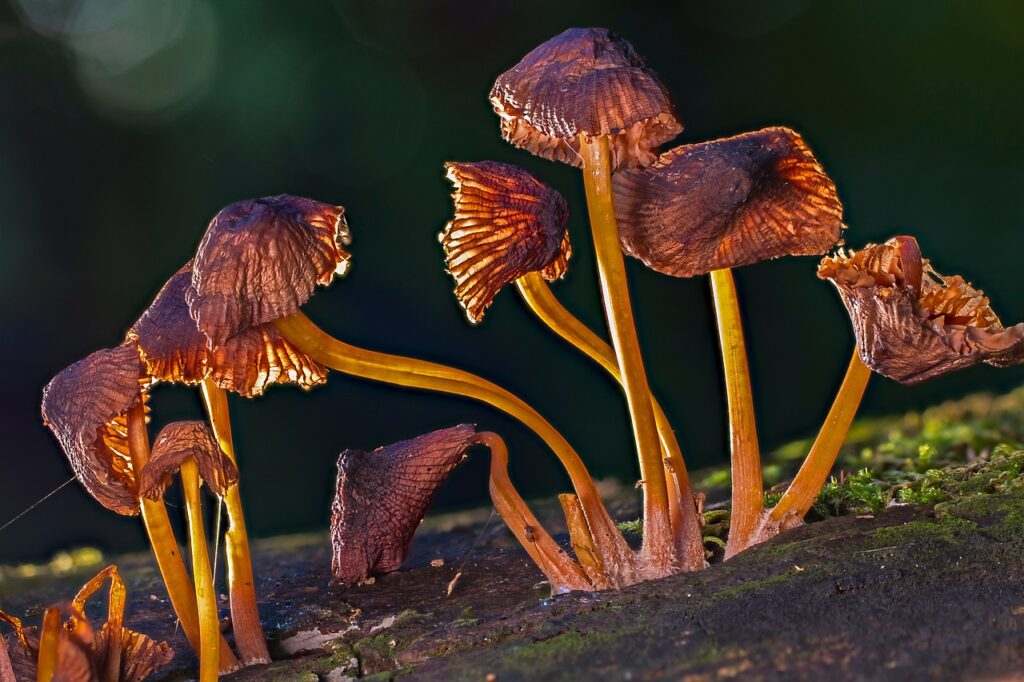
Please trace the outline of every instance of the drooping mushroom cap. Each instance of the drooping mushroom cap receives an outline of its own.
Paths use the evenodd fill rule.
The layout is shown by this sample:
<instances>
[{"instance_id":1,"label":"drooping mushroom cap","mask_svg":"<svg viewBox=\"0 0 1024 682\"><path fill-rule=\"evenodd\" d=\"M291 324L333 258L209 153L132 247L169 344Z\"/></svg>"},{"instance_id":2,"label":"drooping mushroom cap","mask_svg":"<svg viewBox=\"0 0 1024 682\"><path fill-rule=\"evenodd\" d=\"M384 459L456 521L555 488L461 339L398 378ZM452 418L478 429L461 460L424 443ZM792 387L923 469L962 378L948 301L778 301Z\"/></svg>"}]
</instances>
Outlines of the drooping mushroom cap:
<instances>
[{"instance_id":1,"label":"drooping mushroom cap","mask_svg":"<svg viewBox=\"0 0 1024 682\"><path fill-rule=\"evenodd\" d=\"M525 170L514 165L486 161L475 163L446 163L447 176L454 186L455 216L440 236L448 268L456 282L455 294L471 322L478 323L499 290L527 273L537 271L548 281L559 279L566 273L571 251L566 225L569 215L567 202L559 193Z\"/></svg>"},{"instance_id":2,"label":"drooping mushroom cap","mask_svg":"<svg viewBox=\"0 0 1024 682\"><path fill-rule=\"evenodd\" d=\"M990 307L988 298L959 276L942 276L921 255L917 240L903 235L878 245L870 244L858 252L841 251L837 256L824 258L817 274L835 285L851 318L861 359L874 371L905 384L916 384L938 375L982 362L1001 367L1024 362L1024 322L1005 329Z\"/></svg>"},{"instance_id":3,"label":"drooping mushroom cap","mask_svg":"<svg viewBox=\"0 0 1024 682\"><path fill-rule=\"evenodd\" d=\"M609 30L600 28L573 28L553 37L530 52L516 65L498 77L490 93L490 100L499 118L504 139L539 156L577 166L581 165L578 136L608 136L613 170L646 165L654 161L656 148L681 132L682 126L676 118L666 90L656 75L627 41Z\"/></svg>"},{"instance_id":4,"label":"drooping mushroom cap","mask_svg":"<svg viewBox=\"0 0 1024 682\"><path fill-rule=\"evenodd\" d=\"M42 418L57 439L69 460L76 476L90 494L104 507L124 515L139 514L139 506L127 443L127 412L142 400L148 380L137 351L131 343L98 351L64 369L43 389Z\"/></svg>"},{"instance_id":5,"label":"drooping mushroom cap","mask_svg":"<svg viewBox=\"0 0 1024 682\"><path fill-rule=\"evenodd\" d=\"M149 462L143 467L140 478L139 491L141 496L155 500L160 499L172 482L172 478L180 469L182 463L191 458L195 461L201 479L218 495L223 496L230 487L238 482L238 468L221 450L208 426L202 421L178 421L165 426L158 435L153 444Z\"/></svg>"},{"instance_id":6,"label":"drooping mushroom cap","mask_svg":"<svg viewBox=\"0 0 1024 682\"><path fill-rule=\"evenodd\" d=\"M641 171L624 171L613 176L615 209L623 250L659 272L681 278L789 255L823 254L839 241L843 230L842 209L835 187L801 137L790 129L775 127L703 143L678 147L663 154L654 165Z\"/></svg>"},{"instance_id":7,"label":"drooping mushroom cap","mask_svg":"<svg viewBox=\"0 0 1024 682\"><path fill-rule=\"evenodd\" d=\"M311 297L316 284L327 286L335 275L344 275L351 259L344 247L351 242L342 207L287 194L259 199L239 201L224 208L212 219L201 242L193 265L192 286L186 295L192 315L213 346L222 345L231 337L246 329L295 313Z\"/></svg>"},{"instance_id":8,"label":"drooping mushroom cap","mask_svg":"<svg viewBox=\"0 0 1024 682\"><path fill-rule=\"evenodd\" d=\"M475 442L476 434L472 425L459 425L386 446L373 451L346 450L339 457L336 495L332 507L331 535L333 550L332 570L336 580L343 584L355 584L373 575L398 569L406 557L414 534L436 491L448 474L464 457L466 450Z\"/></svg>"},{"instance_id":9,"label":"drooping mushroom cap","mask_svg":"<svg viewBox=\"0 0 1024 682\"><path fill-rule=\"evenodd\" d=\"M208 340L191 317L186 296L192 280L192 263L188 262L166 283L152 303L128 333L128 339L136 343L149 374L161 381L176 383L197 383L208 377L219 386L247 397L258 396L272 383L289 382L308 388L326 382L327 369L296 349L270 323L247 327L220 345L210 346Z\"/></svg>"}]
</instances>

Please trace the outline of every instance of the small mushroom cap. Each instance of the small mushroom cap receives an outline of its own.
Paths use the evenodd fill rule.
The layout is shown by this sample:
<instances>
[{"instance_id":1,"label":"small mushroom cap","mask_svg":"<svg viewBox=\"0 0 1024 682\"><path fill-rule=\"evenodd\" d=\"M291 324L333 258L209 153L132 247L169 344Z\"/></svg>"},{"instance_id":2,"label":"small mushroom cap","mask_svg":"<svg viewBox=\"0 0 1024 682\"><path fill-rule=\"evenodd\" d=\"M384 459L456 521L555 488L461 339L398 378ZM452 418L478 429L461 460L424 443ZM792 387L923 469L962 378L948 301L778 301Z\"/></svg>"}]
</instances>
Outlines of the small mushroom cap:
<instances>
[{"instance_id":1,"label":"small mushroom cap","mask_svg":"<svg viewBox=\"0 0 1024 682\"><path fill-rule=\"evenodd\" d=\"M676 118L666 89L629 42L609 30L600 28L573 28L553 37L530 52L516 65L498 77L490 93L490 101L500 119L501 132L504 139L539 156L577 166L581 165L578 136L609 136L613 169L647 165L654 161L656 148L680 133L683 127Z\"/></svg>"},{"instance_id":2,"label":"small mushroom cap","mask_svg":"<svg viewBox=\"0 0 1024 682\"><path fill-rule=\"evenodd\" d=\"M514 165L486 161L475 163L446 163L447 177L454 184L453 197L455 216L440 236L448 268L456 282L455 294L471 322L478 323L501 288L530 272L538 271L548 281L559 279L566 273L571 251L566 225L569 213L568 205L563 196L525 170Z\"/></svg>"},{"instance_id":3,"label":"small mushroom cap","mask_svg":"<svg viewBox=\"0 0 1024 682\"><path fill-rule=\"evenodd\" d=\"M192 286L186 295L192 316L213 345L222 345L231 337L246 329L295 313L311 296L317 284L327 286L335 276L347 272L350 256L344 247L351 242L343 208L300 197L280 195L260 199L239 201L224 208L212 219L200 244L193 266Z\"/></svg>"},{"instance_id":4,"label":"small mushroom cap","mask_svg":"<svg viewBox=\"0 0 1024 682\"><path fill-rule=\"evenodd\" d=\"M823 254L839 241L843 230L842 207L834 185L801 137L791 129L775 127L699 144L680 146L663 154L654 165L641 171L627 171L614 175L614 199L622 249L658 272L679 277L690 277L723 268L735 267L784 256Z\"/></svg>"},{"instance_id":5,"label":"small mushroom cap","mask_svg":"<svg viewBox=\"0 0 1024 682\"><path fill-rule=\"evenodd\" d=\"M181 464L191 457L195 462L201 478L217 495L223 496L230 487L238 482L237 467L220 448L208 426L202 421L179 421L165 426L154 441L149 462L142 469L139 487L140 495L153 500L160 499L172 482L172 477L180 470Z\"/></svg>"},{"instance_id":6,"label":"small mushroom cap","mask_svg":"<svg viewBox=\"0 0 1024 682\"><path fill-rule=\"evenodd\" d=\"M375 574L389 572L399 568L407 555L413 536L436 491L449 473L464 457L466 451L477 438L472 425L458 425L370 451L347 450L339 456L336 494L332 507L331 534L333 550L332 570L336 580L343 584L355 584Z\"/></svg>"},{"instance_id":7,"label":"small mushroom cap","mask_svg":"<svg viewBox=\"0 0 1024 682\"><path fill-rule=\"evenodd\" d=\"M191 316L186 298L192 279L192 262L183 267L165 284L152 303L128 333L128 339L136 343L149 374L158 380L174 383L197 383L208 377L222 388L249 397L260 395L271 383L290 382L308 388L326 382L327 369L296 349L269 323L246 328L222 344L211 347Z\"/></svg>"},{"instance_id":8,"label":"small mushroom cap","mask_svg":"<svg viewBox=\"0 0 1024 682\"><path fill-rule=\"evenodd\" d=\"M905 384L915 384L951 371L983 362L1001 367L1024 362L1024 322L1005 329L990 307L988 299L961 277L939 275L921 255L916 239L904 235L878 245L871 244L856 252L841 251L837 256L824 258L817 275L832 282L836 287L851 318L861 359L873 371Z\"/></svg>"},{"instance_id":9,"label":"small mushroom cap","mask_svg":"<svg viewBox=\"0 0 1024 682\"><path fill-rule=\"evenodd\" d=\"M136 348L131 344L124 344L115 348L98 351L64 369L43 389L42 418L57 439L69 460L76 476L90 494L104 507L123 515L139 514L139 506L127 443L126 414L141 400L148 381Z\"/></svg>"}]
</instances>

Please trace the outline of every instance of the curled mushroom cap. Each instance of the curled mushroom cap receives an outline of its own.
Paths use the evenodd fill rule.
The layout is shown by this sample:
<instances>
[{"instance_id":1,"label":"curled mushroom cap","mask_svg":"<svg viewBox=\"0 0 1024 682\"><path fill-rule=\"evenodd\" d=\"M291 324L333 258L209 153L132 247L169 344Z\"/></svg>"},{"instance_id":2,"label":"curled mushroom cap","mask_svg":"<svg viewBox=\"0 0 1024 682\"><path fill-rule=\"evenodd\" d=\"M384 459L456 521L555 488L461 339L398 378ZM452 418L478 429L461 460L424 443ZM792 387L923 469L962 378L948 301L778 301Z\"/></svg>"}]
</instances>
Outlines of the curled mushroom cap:
<instances>
[{"instance_id":1,"label":"curled mushroom cap","mask_svg":"<svg viewBox=\"0 0 1024 682\"><path fill-rule=\"evenodd\" d=\"M332 507L331 535L333 550L332 570L336 580L344 585L357 583L375 574L393 571L399 568L407 555L413 536L439 486L464 457L467 449L475 442L477 435L472 425L458 425L370 451L347 450L339 456L336 494Z\"/></svg>"},{"instance_id":2,"label":"curled mushroom cap","mask_svg":"<svg viewBox=\"0 0 1024 682\"><path fill-rule=\"evenodd\" d=\"M64 369L43 390L42 415L45 423L56 437L69 460L76 476L90 494L104 507L124 515L139 514L139 506L127 443L126 414L142 400L148 380L137 351L131 343L114 348L98 351Z\"/></svg>"},{"instance_id":3,"label":"curled mushroom cap","mask_svg":"<svg viewBox=\"0 0 1024 682\"><path fill-rule=\"evenodd\" d=\"M143 468L140 476L139 495L154 500L159 499L171 484L173 475L179 471L183 462L190 458L195 461L200 477L216 494L223 496L230 487L238 482L238 468L221 450L208 426L201 421L179 421L165 426L154 441L149 462Z\"/></svg>"},{"instance_id":4,"label":"curled mushroom cap","mask_svg":"<svg viewBox=\"0 0 1024 682\"><path fill-rule=\"evenodd\" d=\"M152 303L128 333L128 339L136 343L149 374L158 380L175 383L197 383L209 377L219 386L247 397L259 396L272 383L291 382L306 388L326 382L327 369L296 349L270 324L262 324L244 329L223 343L212 347L191 316L186 297L192 278L191 260L165 284Z\"/></svg>"},{"instance_id":5,"label":"curled mushroom cap","mask_svg":"<svg viewBox=\"0 0 1024 682\"><path fill-rule=\"evenodd\" d=\"M788 255L822 255L839 241L843 229L842 208L834 185L801 137L790 129L775 127L704 143L681 146L662 154L655 164L641 171L627 171L614 175L614 199L623 250L659 272L680 277L700 275L718 269L744 265Z\"/></svg>"},{"instance_id":6,"label":"curled mushroom cap","mask_svg":"<svg viewBox=\"0 0 1024 682\"><path fill-rule=\"evenodd\" d=\"M578 136L608 136L613 169L646 165L654 161L656 148L683 130L673 111L666 89L629 42L611 31L600 28L573 28L553 37L530 52L516 65L498 77L490 93L490 100L500 119L501 133L506 140L539 156L577 166L581 165Z\"/></svg>"},{"instance_id":7,"label":"curled mushroom cap","mask_svg":"<svg viewBox=\"0 0 1024 682\"><path fill-rule=\"evenodd\" d=\"M514 165L486 161L475 163L446 163L447 177L454 184L453 197L455 216L440 236L448 268L456 282L455 294L471 322L479 322L499 290L527 273L537 271L549 282L565 275L571 251L566 225L569 213L567 202L559 193L525 170Z\"/></svg>"},{"instance_id":8,"label":"curled mushroom cap","mask_svg":"<svg viewBox=\"0 0 1024 682\"><path fill-rule=\"evenodd\" d=\"M851 318L861 358L873 371L906 384L915 384L945 373L982 362L1001 367L1024 362L1024 322L1005 329L990 306L988 298L958 275L944 276L935 271L927 260L922 258L917 241L912 237L902 235L879 245L871 244L856 252L841 251L837 256L824 258L817 274L835 285Z\"/></svg>"},{"instance_id":9,"label":"curled mushroom cap","mask_svg":"<svg viewBox=\"0 0 1024 682\"><path fill-rule=\"evenodd\" d=\"M186 295L192 316L213 345L220 345L246 328L262 324L295 313L311 296L316 285L328 285L335 276L347 272L350 257L344 247L351 242L342 207L287 194L259 199L239 201L224 208L212 219L202 240L193 264L192 286Z\"/></svg>"}]
</instances>

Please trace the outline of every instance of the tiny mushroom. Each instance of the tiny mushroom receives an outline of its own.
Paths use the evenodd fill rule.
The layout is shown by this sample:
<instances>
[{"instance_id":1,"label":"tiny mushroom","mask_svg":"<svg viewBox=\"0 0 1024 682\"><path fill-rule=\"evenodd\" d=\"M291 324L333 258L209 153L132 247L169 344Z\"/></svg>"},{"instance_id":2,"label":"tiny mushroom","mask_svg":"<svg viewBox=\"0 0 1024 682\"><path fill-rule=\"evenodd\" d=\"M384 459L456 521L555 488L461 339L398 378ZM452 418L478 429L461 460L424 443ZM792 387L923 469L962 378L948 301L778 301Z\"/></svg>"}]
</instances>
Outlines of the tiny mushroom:
<instances>
[{"instance_id":1,"label":"tiny mushroom","mask_svg":"<svg viewBox=\"0 0 1024 682\"><path fill-rule=\"evenodd\" d=\"M732 453L732 517L726 553L727 558L756 542L765 519L762 476L750 380L737 294L730 268L789 255L823 254L840 240L843 228L842 209L834 185L801 137L791 129L775 127L699 144L684 145L664 153L649 168L619 172L614 179L615 205L623 250L659 272L680 277L710 274L722 349L729 406Z\"/></svg>"},{"instance_id":2,"label":"tiny mushroom","mask_svg":"<svg viewBox=\"0 0 1024 682\"><path fill-rule=\"evenodd\" d=\"M216 596L205 535L200 490L201 484L205 482L216 495L223 496L237 481L237 469L231 460L222 452L206 424L198 421L173 422L162 429L154 443L150 459L142 470L139 483L139 494L153 501L159 500L170 485L174 474L180 472L190 539L191 561L195 582L201 644L199 653L201 682L217 680L220 655L220 627Z\"/></svg>"}]
</instances>

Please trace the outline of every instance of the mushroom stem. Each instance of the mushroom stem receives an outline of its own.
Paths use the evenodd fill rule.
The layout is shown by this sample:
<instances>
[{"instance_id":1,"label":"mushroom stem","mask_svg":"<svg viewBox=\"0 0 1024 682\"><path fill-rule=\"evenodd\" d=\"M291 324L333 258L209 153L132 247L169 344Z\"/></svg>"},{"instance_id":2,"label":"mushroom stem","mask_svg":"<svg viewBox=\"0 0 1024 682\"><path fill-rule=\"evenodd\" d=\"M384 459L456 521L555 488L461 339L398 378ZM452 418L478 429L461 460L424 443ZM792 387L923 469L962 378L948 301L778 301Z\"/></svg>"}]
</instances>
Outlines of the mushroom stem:
<instances>
[{"instance_id":1,"label":"mushroom stem","mask_svg":"<svg viewBox=\"0 0 1024 682\"><path fill-rule=\"evenodd\" d=\"M239 488L237 484L227 489L224 499L228 520L228 528L225 534L225 546L232 627L240 657L245 665L263 664L271 661L259 615L249 544ZM201 385L203 399L213 431L221 449L232 462L236 464L228 405L226 392L209 379L204 379Z\"/></svg>"},{"instance_id":2,"label":"mushroom stem","mask_svg":"<svg viewBox=\"0 0 1024 682\"><path fill-rule=\"evenodd\" d=\"M189 459L181 464L180 473L189 533L192 569L195 582L195 590L198 609L200 640L201 644L199 654L199 682L214 682L218 677L220 633L217 603L205 535L200 492L201 481L195 462Z\"/></svg>"},{"instance_id":3,"label":"mushroom stem","mask_svg":"<svg viewBox=\"0 0 1024 682\"><path fill-rule=\"evenodd\" d=\"M118 682L121 678L122 643L126 594L126 587L115 564L104 569L83 586L76 595L72 603L72 609L77 613L84 613L85 603L102 585L106 578L110 579L108 598L108 613L105 626L107 640L106 649L106 658L100 679L104 682Z\"/></svg>"},{"instance_id":4,"label":"mushroom stem","mask_svg":"<svg viewBox=\"0 0 1024 682\"><path fill-rule=\"evenodd\" d=\"M788 518L802 519L810 509L833 467L862 399L871 374L855 349L840 388L822 427L803 464L783 496L770 512L772 522L785 523Z\"/></svg>"},{"instance_id":5,"label":"mushroom stem","mask_svg":"<svg viewBox=\"0 0 1024 682\"><path fill-rule=\"evenodd\" d=\"M579 497L596 543L606 564L614 566L630 566L632 554L601 501L593 481L580 457L559 432L531 407L514 395L494 384L470 373L431 362L376 352L349 345L325 333L302 313L300 312L272 322L282 335L299 350L323 365L344 373L381 382L463 396L484 402L516 418L543 439L563 464ZM609 576L618 584L614 576Z\"/></svg>"},{"instance_id":6,"label":"mushroom stem","mask_svg":"<svg viewBox=\"0 0 1024 682\"><path fill-rule=\"evenodd\" d=\"M731 446L732 492L730 529L725 554L726 559L751 545L764 516L763 483L750 377L735 282L730 269L720 269L710 272L712 289L721 346L728 405Z\"/></svg>"},{"instance_id":7,"label":"mushroom stem","mask_svg":"<svg viewBox=\"0 0 1024 682\"><path fill-rule=\"evenodd\" d=\"M195 597L195 589L184 563L163 500L155 501L144 498L140 500L144 525L162 578L173 608L181 624L182 630L194 651L200 652L199 618ZM145 409L141 401L127 414L127 425L129 448L133 471L138 475L149 460L150 448L145 419ZM238 661L225 640L221 637L220 654L220 670L226 673L238 668Z\"/></svg>"},{"instance_id":8,"label":"mushroom stem","mask_svg":"<svg viewBox=\"0 0 1024 682\"><path fill-rule=\"evenodd\" d=\"M56 670L59 639L61 627L61 611L60 607L48 608L44 613L40 634L38 654L37 673L37 682L51 682Z\"/></svg>"},{"instance_id":9,"label":"mushroom stem","mask_svg":"<svg viewBox=\"0 0 1024 682\"><path fill-rule=\"evenodd\" d=\"M579 135L586 195L604 308L630 414L639 458L644 497L644 535L642 552L645 556L645 568L653 578L673 572L676 562L675 544L673 540L666 481L657 428L651 404L650 393L633 318L623 257L613 203L608 139L602 136L589 139L584 135Z\"/></svg>"},{"instance_id":10,"label":"mushroom stem","mask_svg":"<svg viewBox=\"0 0 1024 682\"><path fill-rule=\"evenodd\" d=\"M674 493L668 496L670 513L679 561L685 570L699 570L706 566L700 527L686 465L672 427L660 405L652 394L651 403L661 444L667 479L675 482ZM518 291L531 310L555 333L589 357L607 371L612 378L621 385L622 377L613 349L587 326L561 305L540 273L532 272L516 281Z\"/></svg>"},{"instance_id":11,"label":"mushroom stem","mask_svg":"<svg viewBox=\"0 0 1024 682\"><path fill-rule=\"evenodd\" d=\"M576 590L589 590L611 587L607 584L592 584L584 570L563 551L538 521L512 484L507 473L508 455L507 448L502 438L493 432L479 432L475 443L488 447L491 453L490 486L491 497L497 511L513 534L548 579L553 593L558 594Z\"/></svg>"},{"instance_id":12,"label":"mushroom stem","mask_svg":"<svg viewBox=\"0 0 1024 682\"><path fill-rule=\"evenodd\" d=\"M586 574L594 581L600 582L605 574L605 569L595 545L577 496L569 492L558 496L566 521L572 547L581 566Z\"/></svg>"}]
</instances>

